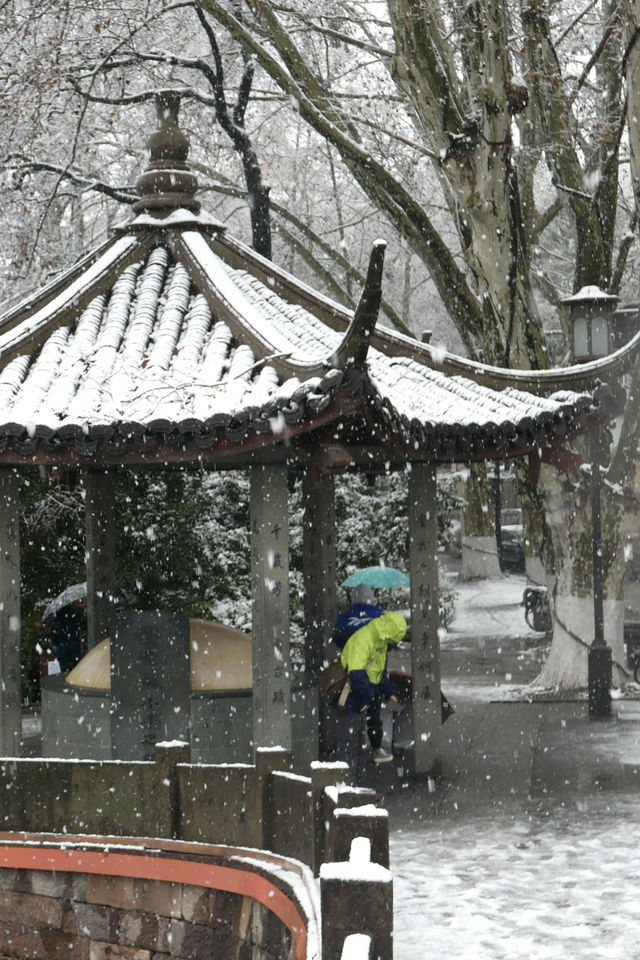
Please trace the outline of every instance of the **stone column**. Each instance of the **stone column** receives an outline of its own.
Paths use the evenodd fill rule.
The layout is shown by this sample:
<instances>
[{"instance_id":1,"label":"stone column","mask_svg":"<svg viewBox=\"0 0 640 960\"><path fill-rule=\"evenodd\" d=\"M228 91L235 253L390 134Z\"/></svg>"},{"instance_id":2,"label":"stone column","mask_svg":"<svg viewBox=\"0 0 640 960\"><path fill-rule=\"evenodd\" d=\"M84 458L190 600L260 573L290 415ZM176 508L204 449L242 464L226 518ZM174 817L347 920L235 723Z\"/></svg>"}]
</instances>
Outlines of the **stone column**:
<instances>
[{"instance_id":1,"label":"stone column","mask_svg":"<svg viewBox=\"0 0 640 960\"><path fill-rule=\"evenodd\" d=\"M255 748L278 746L290 752L292 745L291 702L290 636L287 469L283 466L258 466L251 469L251 497L252 611L253 661L253 736Z\"/></svg>"},{"instance_id":2,"label":"stone column","mask_svg":"<svg viewBox=\"0 0 640 960\"><path fill-rule=\"evenodd\" d=\"M439 760L441 715L439 624L439 599L438 594L436 469L434 465L413 463L409 478L409 562L411 585L411 632L412 696L414 736L412 755L413 771L417 776L435 772Z\"/></svg>"},{"instance_id":3,"label":"stone column","mask_svg":"<svg viewBox=\"0 0 640 960\"><path fill-rule=\"evenodd\" d=\"M337 613L336 606L336 544L334 486L333 476L322 473L312 466L305 473L303 480L304 511L303 530L304 621L305 625L305 671L314 677L325 656L325 645L330 639Z\"/></svg>"},{"instance_id":4,"label":"stone column","mask_svg":"<svg viewBox=\"0 0 640 960\"><path fill-rule=\"evenodd\" d=\"M90 649L110 635L110 627L114 612L113 605L116 592L116 549L117 533L115 500L117 477L115 471L88 471L85 475L86 566L87 570L87 620L88 648Z\"/></svg>"},{"instance_id":5,"label":"stone column","mask_svg":"<svg viewBox=\"0 0 640 960\"><path fill-rule=\"evenodd\" d=\"M329 644L336 616L336 540L334 495L335 489L334 477L319 470L312 464L306 470L303 479L303 571L304 593L305 673L307 685L304 691L304 703L296 707L296 730L300 727L310 732L317 731L312 760L326 754L332 748L329 706L319 698L316 679L318 670L324 660L335 658L338 651Z\"/></svg>"},{"instance_id":6,"label":"stone column","mask_svg":"<svg viewBox=\"0 0 640 960\"><path fill-rule=\"evenodd\" d=\"M17 471L3 465L0 469L0 756L19 756L21 737L21 648L20 581L20 540L19 529L20 507L19 480Z\"/></svg>"}]
</instances>

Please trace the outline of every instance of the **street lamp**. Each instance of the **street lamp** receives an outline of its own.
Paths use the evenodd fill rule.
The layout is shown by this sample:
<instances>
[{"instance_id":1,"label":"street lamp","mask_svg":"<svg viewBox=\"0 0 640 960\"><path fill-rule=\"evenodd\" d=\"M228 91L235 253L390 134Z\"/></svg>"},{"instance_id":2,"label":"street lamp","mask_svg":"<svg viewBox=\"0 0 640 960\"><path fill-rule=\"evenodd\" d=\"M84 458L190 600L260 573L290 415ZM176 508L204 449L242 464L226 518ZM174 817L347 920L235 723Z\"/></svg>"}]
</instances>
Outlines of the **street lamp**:
<instances>
[{"instance_id":1,"label":"street lamp","mask_svg":"<svg viewBox=\"0 0 640 960\"><path fill-rule=\"evenodd\" d=\"M568 306L571 331L570 344L572 362L580 363L605 356L613 350L613 319L619 297L604 292L598 286L589 285L581 288L576 294L560 301Z\"/></svg>"},{"instance_id":2,"label":"street lamp","mask_svg":"<svg viewBox=\"0 0 640 960\"><path fill-rule=\"evenodd\" d=\"M611 716L612 651L604 639L602 547L600 497L599 439L597 427L593 427L590 434L591 468L592 546L593 556L594 629L594 639L588 650L588 680L589 716L595 718L605 718Z\"/></svg>"},{"instance_id":3,"label":"street lamp","mask_svg":"<svg viewBox=\"0 0 640 960\"><path fill-rule=\"evenodd\" d=\"M590 435L591 457L591 491L594 613L594 639L588 651L588 672L589 716L594 717L611 717L612 652L604 638L602 548L600 497L599 437L597 428L593 428ZM561 300L569 309L571 359L575 363L582 363L608 355L614 348L614 316L619 297L604 292L598 286L589 285L581 288L575 295Z\"/></svg>"}]
</instances>

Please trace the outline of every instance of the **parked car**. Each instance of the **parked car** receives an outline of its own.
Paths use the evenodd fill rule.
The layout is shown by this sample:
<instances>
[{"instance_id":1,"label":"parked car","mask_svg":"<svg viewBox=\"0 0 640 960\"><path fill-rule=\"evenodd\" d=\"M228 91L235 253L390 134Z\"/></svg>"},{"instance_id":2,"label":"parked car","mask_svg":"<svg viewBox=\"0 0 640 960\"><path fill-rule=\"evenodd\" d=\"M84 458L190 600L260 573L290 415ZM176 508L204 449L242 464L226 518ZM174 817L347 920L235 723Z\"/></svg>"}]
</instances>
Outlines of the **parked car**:
<instances>
[{"instance_id":1,"label":"parked car","mask_svg":"<svg viewBox=\"0 0 640 960\"><path fill-rule=\"evenodd\" d=\"M525 552L522 521L522 512L520 508L502 509L501 516L501 554L500 558L502 570L506 572L525 573Z\"/></svg>"}]
</instances>

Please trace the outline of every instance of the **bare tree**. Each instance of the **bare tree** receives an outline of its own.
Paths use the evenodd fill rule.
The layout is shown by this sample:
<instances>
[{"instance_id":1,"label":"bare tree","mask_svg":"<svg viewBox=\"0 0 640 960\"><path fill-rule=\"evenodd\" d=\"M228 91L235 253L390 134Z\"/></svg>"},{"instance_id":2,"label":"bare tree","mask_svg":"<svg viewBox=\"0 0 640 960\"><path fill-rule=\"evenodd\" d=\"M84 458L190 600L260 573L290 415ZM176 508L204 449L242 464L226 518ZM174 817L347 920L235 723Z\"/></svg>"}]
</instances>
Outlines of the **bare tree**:
<instances>
[{"instance_id":1,"label":"bare tree","mask_svg":"<svg viewBox=\"0 0 640 960\"><path fill-rule=\"evenodd\" d=\"M38 209L41 222L58 226L98 195L108 220L114 199L127 200L141 142L114 123L114 102L125 103L171 81L186 89L197 75L205 80L207 89L193 88L193 101L217 112L243 168L244 188L258 197L253 224L258 231L269 196L254 157L257 130L264 167L268 121L277 126L280 154L291 160L299 130L293 111L306 123L309 148L296 173L306 187L289 191L294 209L281 196L276 216L307 265L347 272L345 246L368 219L378 228L381 213L412 254L417 284L428 274L469 355L495 364L539 368L548 363L540 313L552 316L561 297L587 282L624 295L635 250L640 147L634 104L638 98L638 3L624 0L394 0L372 3L361 0L291 0L286 5L267 0L168 0L120 0L107 8L96 0L13 0L0 8L8 41L0 56L7 94L0 102L4 128L2 153L15 186L24 210ZM578 467L563 476L545 467L537 490L523 477L523 493L543 507L547 522L530 531L531 546L557 576L555 650L544 679L571 686L584 681L583 641L590 631L584 615L589 603L588 509L570 509L582 500L588 478ZM624 539L635 527L637 404L629 402L619 445L611 451L605 511L608 630L616 658L622 660L621 601ZM194 160L227 197L239 195L233 176L221 179L208 123L193 110L188 121L203 133ZM222 48L227 34L244 48L245 58L222 73ZM31 246L16 205L11 225L16 247ZM331 200L313 220L323 182ZM430 326L409 305L413 329Z\"/></svg>"},{"instance_id":2,"label":"bare tree","mask_svg":"<svg viewBox=\"0 0 640 960\"><path fill-rule=\"evenodd\" d=\"M302 117L334 147L365 194L386 216L425 265L470 354L496 364L538 368L548 365L539 310L539 296L556 300L589 283L614 293L624 290L628 261L635 237L640 147L637 116L640 6L627 0L554 3L544 0L388 0L384 3L324 3L321 10L304 0L281 6L270 0L246 4L246 21L239 21L234 4L220 0L199 0L199 5L228 29L296 105ZM533 540L549 571L556 572L554 645L543 682L569 686L586 682L586 642L590 634L590 541L585 472L575 468L562 475L545 467L537 491L523 475L523 492L545 509L547 524ZM624 539L637 529L636 513L638 420L635 383L626 412L621 444L611 449L604 509L607 630L616 660L622 665L622 588ZM406 184L372 135L372 110L348 100L357 83L375 74L378 92L403 118L403 138L414 143L416 165L428 157L449 217L449 232L435 225L420 189ZM336 82L338 52L329 72L316 51L326 36L348 52L350 67L340 86ZM563 221L563 268L549 272L545 239ZM622 163L630 165L631 184L620 175Z\"/></svg>"},{"instance_id":3,"label":"bare tree","mask_svg":"<svg viewBox=\"0 0 640 960\"><path fill-rule=\"evenodd\" d=\"M62 250L73 255L73 244L58 242L57 234L71 223L78 248L105 232L117 211L111 200L126 204L136 199L133 184L143 135L142 106L167 84L176 87L193 107L182 112L193 142L192 163L200 175L201 190L213 196L220 216L237 221L243 206L249 213L252 246L265 256L271 256L274 225L281 254L287 248L301 271L344 305L351 306L364 278L359 263L366 263L368 241L352 244L361 221L371 217L370 208L351 217L349 194L341 168L334 172L324 199L322 169L333 162L331 156L318 157L318 142L309 145L304 161L297 165L286 144L295 141L298 122L285 97L272 86L254 90L254 61L208 21L202 10L181 2L144 4L127 0L109 6L108 17L98 3L52 0L44 9L27 0L14 0L12 15L7 15L5 59L24 63L13 101L24 104L16 114L22 118L20 134L9 137L3 152L0 134L0 174L4 168L7 191L5 218L24 201L15 217L17 242L4 245L7 252L18 248L5 270L15 279L18 272L36 283L40 270L56 270ZM257 158L256 136L269 168L276 172L277 193L273 204ZM36 51L49 42L52 50L47 70L42 71L42 58L23 49L22 32L34 34ZM28 109L37 82L29 72L34 56L39 59L43 91L37 111ZM398 310L385 299L381 310L400 331L410 333ZM240 162L241 184L222 146L227 141ZM92 34L93 44L74 49L83 28ZM41 113L57 127L42 138ZM285 136L280 136L272 117L285 121ZM391 270L400 250L391 246L388 259ZM296 207L301 196L308 215ZM333 220L341 242L333 239ZM304 130L298 142L309 138ZM240 201L234 207L226 198Z\"/></svg>"}]
</instances>

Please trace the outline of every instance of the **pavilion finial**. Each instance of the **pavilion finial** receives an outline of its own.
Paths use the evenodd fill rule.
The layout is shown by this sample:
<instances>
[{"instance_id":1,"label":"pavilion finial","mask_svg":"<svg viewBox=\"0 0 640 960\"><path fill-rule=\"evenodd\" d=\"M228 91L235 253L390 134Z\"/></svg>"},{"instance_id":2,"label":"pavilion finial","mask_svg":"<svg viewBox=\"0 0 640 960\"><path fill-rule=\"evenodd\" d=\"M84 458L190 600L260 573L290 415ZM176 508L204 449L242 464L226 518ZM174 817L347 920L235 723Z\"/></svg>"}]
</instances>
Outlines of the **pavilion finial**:
<instances>
[{"instance_id":1,"label":"pavilion finial","mask_svg":"<svg viewBox=\"0 0 640 960\"><path fill-rule=\"evenodd\" d=\"M136 186L141 198L132 207L138 213L146 211L161 218L176 209L182 208L198 213L200 205L195 199L198 181L187 162L189 147L188 139L179 127L178 118L181 96L176 90L165 90L156 94L155 100L160 128L152 134L148 141L150 160L145 172L137 179Z\"/></svg>"},{"instance_id":2,"label":"pavilion finial","mask_svg":"<svg viewBox=\"0 0 640 960\"><path fill-rule=\"evenodd\" d=\"M381 286L386 244L385 240L378 240L373 244L366 278L362 293L351 322L340 345L332 358L332 363L339 369L344 369L348 366L363 367L366 361L367 354L378 317L382 294Z\"/></svg>"}]
</instances>

